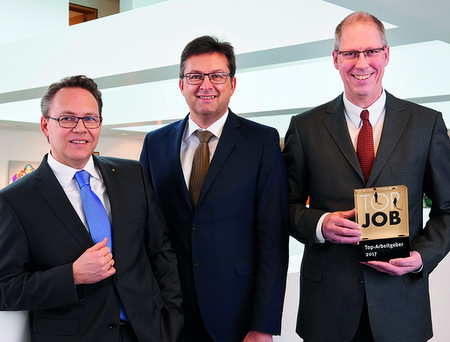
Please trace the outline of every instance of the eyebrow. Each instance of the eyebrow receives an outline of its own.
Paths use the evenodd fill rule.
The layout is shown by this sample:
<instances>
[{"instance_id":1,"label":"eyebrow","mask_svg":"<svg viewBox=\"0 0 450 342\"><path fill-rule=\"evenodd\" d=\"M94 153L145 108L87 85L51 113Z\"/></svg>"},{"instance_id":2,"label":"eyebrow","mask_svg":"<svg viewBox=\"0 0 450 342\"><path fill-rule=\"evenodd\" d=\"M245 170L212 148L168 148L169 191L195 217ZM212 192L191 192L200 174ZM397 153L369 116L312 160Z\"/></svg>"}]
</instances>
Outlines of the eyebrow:
<instances>
[{"instance_id":1,"label":"eyebrow","mask_svg":"<svg viewBox=\"0 0 450 342\"><path fill-rule=\"evenodd\" d=\"M353 49L337 49L340 51L364 51L378 49L382 49L384 47L384 48L387 46L381 46L383 47L376 47L364 48L363 50Z\"/></svg>"},{"instance_id":2,"label":"eyebrow","mask_svg":"<svg viewBox=\"0 0 450 342\"><path fill-rule=\"evenodd\" d=\"M227 71L225 71L221 69L215 69L217 70L213 70L207 73L207 74L212 73L221 72L230 73ZM193 71L185 72L186 73L195 73L204 74L204 73L198 70L191 70Z\"/></svg>"},{"instance_id":3,"label":"eyebrow","mask_svg":"<svg viewBox=\"0 0 450 342\"><path fill-rule=\"evenodd\" d=\"M65 111L61 113L61 116L65 115L68 116L76 116L79 114L69 111ZM84 117L85 116L100 116L99 114L95 113L85 113Z\"/></svg>"}]
</instances>

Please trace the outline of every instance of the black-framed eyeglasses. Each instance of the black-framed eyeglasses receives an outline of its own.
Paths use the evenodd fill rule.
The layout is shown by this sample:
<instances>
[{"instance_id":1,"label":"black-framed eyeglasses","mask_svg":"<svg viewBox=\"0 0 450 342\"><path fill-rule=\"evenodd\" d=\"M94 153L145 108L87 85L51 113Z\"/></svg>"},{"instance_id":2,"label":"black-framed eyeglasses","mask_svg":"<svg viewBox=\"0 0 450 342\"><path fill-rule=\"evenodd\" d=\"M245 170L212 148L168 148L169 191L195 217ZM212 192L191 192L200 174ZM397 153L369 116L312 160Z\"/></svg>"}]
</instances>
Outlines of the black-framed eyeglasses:
<instances>
[{"instance_id":1,"label":"black-framed eyeglasses","mask_svg":"<svg viewBox=\"0 0 450 342\"><path fill-rule=\"evenodd\" d=\"M227 81L227 77L231 77L232 76L228 73L224 72L215 72L211 73L187 73L181 76L182 79L186 79L187 83L191 85L198 85L203 83L205 75L206 76L208 76L211 83L214 84L222 84L226 82Z\"/></svg>"},{"instance_id":2,"label":"black-framed eyeglasses","mask_svg":"<svg viewBox=\"0 0 450 342\"><path fill-rule=\"evenodd\" d=\"M354 61L358 59L360 54L362 53L366 59L375 59L380 56L380 52L385 50L386 46L384 46L380 48L375 48L366 50L358 51L344 51L334 50L344 59L350 61Z\"/></svg>"},{"instance_id":3,"label":"black-framed eyeglasses","mask_svg":"<svg viewBox=\"0 0 450 342\"><path fill-rule=\"evenodd\" d=\"M75 128L77 125L79 120L82 120L84 125L87 129L94 129L99 127L102 121L102 118L98 116L91 116L79 117L71 115L63 115L58 118L46 117L50 119L57 121L62 128Z\"/></svg>"}]
</instances>

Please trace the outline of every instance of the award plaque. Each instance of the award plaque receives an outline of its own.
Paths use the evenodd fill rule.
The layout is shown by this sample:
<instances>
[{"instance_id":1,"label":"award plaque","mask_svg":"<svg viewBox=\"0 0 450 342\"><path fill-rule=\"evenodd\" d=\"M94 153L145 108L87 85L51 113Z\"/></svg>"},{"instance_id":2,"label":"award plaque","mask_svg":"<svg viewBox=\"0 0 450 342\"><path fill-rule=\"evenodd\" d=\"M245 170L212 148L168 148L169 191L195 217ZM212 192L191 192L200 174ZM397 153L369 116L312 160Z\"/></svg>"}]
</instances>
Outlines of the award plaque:
<instances>
[{"instance_id":1,"label":"award plaque","mask_svg":"<svg viewBox=\"0 0 450 342\"><path fill-rule=\"evenodd\" d=\"M408 202L407 187L403 185L373 188L355 189L354 192L356 215L355 213L356 222L360 224L362 233L361 240L359 244L359 257L360 261L379 260L386 261L395 258L405 257L409 256L409 233L408 210Z\"/></svg>"}]
</instances>

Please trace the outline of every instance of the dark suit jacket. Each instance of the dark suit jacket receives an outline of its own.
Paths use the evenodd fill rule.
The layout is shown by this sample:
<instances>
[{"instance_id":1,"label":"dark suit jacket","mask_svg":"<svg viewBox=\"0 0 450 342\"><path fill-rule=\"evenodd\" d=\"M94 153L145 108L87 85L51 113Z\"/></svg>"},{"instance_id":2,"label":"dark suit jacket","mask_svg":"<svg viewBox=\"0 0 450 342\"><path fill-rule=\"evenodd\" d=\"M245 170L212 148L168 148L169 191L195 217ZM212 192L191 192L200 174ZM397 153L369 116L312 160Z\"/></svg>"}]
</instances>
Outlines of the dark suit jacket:
<instances>
[{"instance_id":1,"label":"dark suit jacket","mask_svg":"<svg viewBox=\"0 0 450 342\"><path fill-rule=\"evenodd\" d=\"M149 133L145 140L141 157L141 161L150 174L155 191L168 225L171 239L179 261L179 270L184 300L185 326L189 330L197 299L206 329L216 342L242 341L250 329L275 334L280 334L282 310L288 259L288 218L286 173L280 150L278 133L273 129L238 117L230 111L203 185L196 210L191 205L180 161L181 138L188 118Z\"/></svg>"},{"instance_id":2,"label":"dark suit jacket","mask_svg":"<svg viewBox=\"0 0 450 342\"><path fill-rule=\"evenodd\" d=\"M297 331L304 339L312 341L350 341L357 328L365 295L367 297L369 316L375 341L424 341L432 337L428 283L428 275L449 251L450 211L450 142L441 113L394 97L387 93L385 120L380 142L367 187L398 185L406 185L408 189L410 236L411 243L410 248L419 252L423 260L423 273L418 276L411 274L395 277L377 271L358 262L357 245L315 244L314 240L317 221L326 212L354 209L353 189L366 187L358 159L349 135L343 109L342 95L328 103L292 118L286 137L286 145L283 153L287 166L290 194L291 234L306 245L301 268L300 304ZM423 230L422 212L423 191L433 200L430 218ZM310 208L305 207L305 201L310 195Z\"/></svg>"},{"instance_id":3,"label":"dark suit jacket","mask_svg":"<svg viewBox=\"0 0 450 342\"><path fill-rule=\"evenodd\" d=\"M72 263L88 248L95 244L75 211L49 166L45 155L39 169L0 191L0 310L30 310L31 337L33 341L117 341L119 337L119 306L122 301L139 341L174 341L182 326L181 295L175 255L167 238L167 229L145 172L139 162L94 156L94 162L102 174L111 204L112 222L113 255L117 272L114 276L95 284L74 286Z\"/></svg>"}]
</instances>

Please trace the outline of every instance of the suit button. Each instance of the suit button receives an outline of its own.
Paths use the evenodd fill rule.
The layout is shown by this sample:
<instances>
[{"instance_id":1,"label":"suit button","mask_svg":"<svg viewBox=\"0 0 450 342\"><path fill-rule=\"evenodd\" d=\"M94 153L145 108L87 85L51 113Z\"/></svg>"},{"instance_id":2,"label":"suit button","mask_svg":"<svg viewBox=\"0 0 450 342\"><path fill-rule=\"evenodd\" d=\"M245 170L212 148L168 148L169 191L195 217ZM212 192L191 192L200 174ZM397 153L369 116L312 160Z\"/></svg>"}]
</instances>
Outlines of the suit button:
<instances>
[{"instance_id":1,"label":"suit button","mask_svg":"<svg viewBox=\"0 0 450 342\"><path fill-rule=\"evenodd\" d=\"M195 223L192 227L192 230L197 231L199 228L200 227L196 224Z\"/></svg>"},{"instance_id":2,"label":"suit button","mask_svg":"<svg viewBox=\"0 0 450 342\"><path fill-rule=\"evenodd\" d=\"M112 330L116 330L117 328L117 324L115 323L109 323L108 328Z\"/></svg>"},{"instance_id":3,"label":"suit button","mask_svg":"<svg viewBox=\"0 0 450 342\"><path fill-rule=\"evenodd\" d=\"M115 283L118 283L120 281L120 277L119 276L115 276L114 279Z\"/></svg>"},{"instance_id":4,"label":"suit button","mask_svg":"<svg viewBox=\"0 0 450 342\"><path fill-rule=\"evenodd\" d=\"M198 261L194 261L193 263L194 267L198 267L200 264L200 262Z\"/></svg>"},{"instance_id":5,"label":"suit button","mask_svg":"<svg viewBox=\"0 0 450 342\"><path fill-rule=\"evenodd\" d=\"M363 278L359 278L359 280L360 284L364 284L364 279Z\"/></svg>"}]
</instances>

